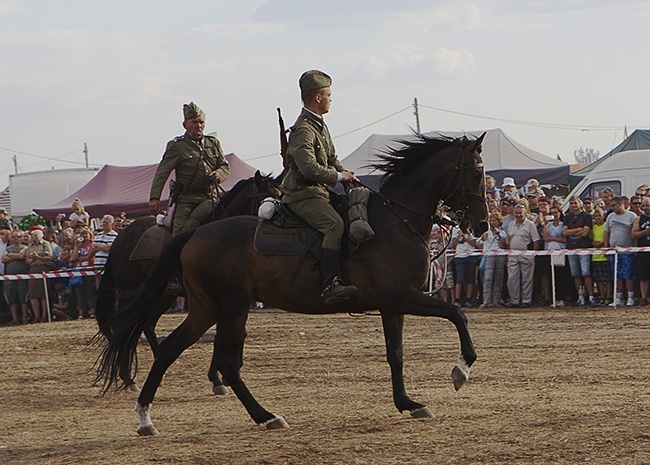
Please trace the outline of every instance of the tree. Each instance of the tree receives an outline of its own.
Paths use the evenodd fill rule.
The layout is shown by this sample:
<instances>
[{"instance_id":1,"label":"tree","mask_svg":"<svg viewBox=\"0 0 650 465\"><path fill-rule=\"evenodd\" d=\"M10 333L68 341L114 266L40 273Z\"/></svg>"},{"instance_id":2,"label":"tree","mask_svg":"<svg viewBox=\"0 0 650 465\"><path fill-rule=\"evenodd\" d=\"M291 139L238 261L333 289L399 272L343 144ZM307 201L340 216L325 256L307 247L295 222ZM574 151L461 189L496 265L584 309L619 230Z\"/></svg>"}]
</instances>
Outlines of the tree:
<instances>
[{"instance_id":1,"label":"tree","mask_svg":"<svg viewBox=\"0 0 650 465\"><path fill-rule=\"evenodd\" d=\"M574 151L574 157L577 163L584 164L589 164L594 162L599 159L600 155L599 151L592 148L585 148L581 147Z\"/></svg>"},{"instance_id":2,"label":"tree","mask_svg":"<svg viewBox=\"0 0 650 465\"><path fill-rule=\"evenodd\" d=\"M43 217L34 213L30 213L30 214L26 216L20 221L19 228L22 231L27 231L30 227L35 225L46 226L47 224Z\"/></svg>"}]
</instances>

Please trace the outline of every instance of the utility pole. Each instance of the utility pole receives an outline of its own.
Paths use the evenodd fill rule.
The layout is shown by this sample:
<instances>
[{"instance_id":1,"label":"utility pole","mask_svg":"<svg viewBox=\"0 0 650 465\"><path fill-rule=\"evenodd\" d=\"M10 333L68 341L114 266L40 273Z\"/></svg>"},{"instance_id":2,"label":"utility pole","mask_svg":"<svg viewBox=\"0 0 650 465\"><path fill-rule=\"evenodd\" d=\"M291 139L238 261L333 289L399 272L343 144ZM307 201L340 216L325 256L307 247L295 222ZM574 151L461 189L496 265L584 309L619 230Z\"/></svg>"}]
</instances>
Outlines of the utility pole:
<instances>
[{"instance_id":1,"label":"utility pole","mask_svg":"<svg viewBox=\"0 0 650 465\"><path fill-rule=\"evenodd\" d=\"M17 157L14 153L13 159L15 174L18 174L18 172Z\"/></svg>"},{"instance_id":2,"label":"utility pole","mask_svg":"<svg viewBox=\"0 0 650 465\"><path fill-rule=\"evenodd\" d=\"M83 151L85 155L85 165L87 169L89 167L88 160L88 152L87 143L84 143L84 149Z\"/></svg>"},{"instance_id":3,"label":"utility pole","mask_svg":"<svg viewBox=\"0 0 650 465\"><path fill-rule=\"evenodd\" d=\"M413 105L414 107L414 114L416 118L416 125L417 133L419 134L421 133L420 126L419 116L418 103L417 96L416 98L415 96Z\"/></svg>"}]
</instances>

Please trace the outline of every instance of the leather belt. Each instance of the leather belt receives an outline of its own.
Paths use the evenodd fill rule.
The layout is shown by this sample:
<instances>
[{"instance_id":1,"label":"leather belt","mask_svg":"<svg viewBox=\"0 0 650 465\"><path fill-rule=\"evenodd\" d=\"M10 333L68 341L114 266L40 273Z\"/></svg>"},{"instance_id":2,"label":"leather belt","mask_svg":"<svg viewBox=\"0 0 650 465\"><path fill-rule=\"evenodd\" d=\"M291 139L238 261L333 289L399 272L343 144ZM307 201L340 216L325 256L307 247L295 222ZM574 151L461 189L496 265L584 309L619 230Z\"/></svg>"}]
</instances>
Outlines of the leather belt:
<instances>
[{"instance_id":1,"label":"leather belt","mask_svg":"<svg viewBox=\"0 0 650 465\"><path fill-rule=\"evenodd\" d=\"M206 194L206 195L210 193L210 189L208 188L189 188L191 189L187 189L182 193L187 194Z\"/></svg>"}]
</instances>

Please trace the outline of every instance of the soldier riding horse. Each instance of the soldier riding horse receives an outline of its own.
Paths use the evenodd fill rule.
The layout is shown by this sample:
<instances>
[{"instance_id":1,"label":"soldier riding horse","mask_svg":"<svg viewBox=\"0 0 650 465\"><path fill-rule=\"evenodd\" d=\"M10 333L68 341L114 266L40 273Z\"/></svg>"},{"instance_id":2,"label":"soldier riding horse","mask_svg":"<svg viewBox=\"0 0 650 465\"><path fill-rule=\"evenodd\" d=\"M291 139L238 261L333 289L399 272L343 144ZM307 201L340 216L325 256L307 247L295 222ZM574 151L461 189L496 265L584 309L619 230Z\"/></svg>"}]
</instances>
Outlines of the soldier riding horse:
<instances>
[{"instance_id":1,"label":"soldier riding horse","mask_svg":"<svg viewBox=\"0 0 650 465\"><path fill-rule=\"evenodd\" d=\"M460 357L451 374L456 390L467 381L476 354L467 326L467 319L459 307L424 294L429 268L428 239L439 200L444 199L463 219L460 227L466 230L485 226L487 214L483 163L480 155L483 136L475 140L427 137L419 134L417 140L404 142L401 148L380 156L384 160L374 166L385 173L379 192L372 194L368 205L369 222L376 235L373 239L360 245L344 265L349 282L359 290L347 301L328 306L321 298L321 285L314 258L306 257L303 269L292 286L291 272L301 257L257 254L254 249L254 236L259 219L252 217L231 218L205 225L196 230L181 233L168 244L132 303L111 321L112 334L100 357L97 381L104 381L104 393L119 382L119 374L125 370L130 372L137 368L136 350L139 337L152 311L151 304L163 294L169 281L181 266L189 305L186 320L164 340L137 401L136 408L140 418L138 433L142 435L158 435L150 416L151 403L167 368L212 326L217 325L214 354L216 366L255 422L271 429L289 426L282 417L264 409L253 396L240 376L249 303L254 299L291 312L314 314L361 312L378 309L382 319L395 405L400 412L408 410L413 417L433 417L432 412L424 405L410 399L406 392L403 373L402 334L405 314L442 317L455 324L460 340Z\"/></svg>"}]
</instances>

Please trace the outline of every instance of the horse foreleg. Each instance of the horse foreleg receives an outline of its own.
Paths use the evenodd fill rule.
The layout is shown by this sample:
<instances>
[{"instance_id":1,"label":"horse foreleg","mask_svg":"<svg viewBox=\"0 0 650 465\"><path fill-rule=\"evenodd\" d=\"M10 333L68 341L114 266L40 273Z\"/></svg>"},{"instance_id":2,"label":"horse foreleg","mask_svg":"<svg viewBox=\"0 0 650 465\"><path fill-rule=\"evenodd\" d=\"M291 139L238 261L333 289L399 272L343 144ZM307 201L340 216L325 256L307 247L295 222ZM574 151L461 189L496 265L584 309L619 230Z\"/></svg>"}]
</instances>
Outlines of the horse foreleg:
<instances>
[{"instance_id":1,"label":"horse foreleg","mask_svg":"<svg viewBox=\"0 0 650 465\"><path fill-rule=\"evenodd\" d=\"M403 330L404 316L400 314L386 314L382 313L382 321L386 345L387 357L391 372L393 395L394 404L400 412L407 410L411 413L411 416L418 418L433 418L434 415L429 408L422 404L413 401L407 396L404 382L403 371Z\"/></svg>"},{"instance_id":2,"label":"horse foreleg","mask_svg":"<svg viewBox=\"0 0 650 465\"><path fill-rule=\"evenodd\" d=\"M248 302L246 302L240 313L228 312L229 317L219 322L215 339L214 362L235 394L242 403L255 423L262 424L268 429L288 428L289 426L283 417L270 413L259 404L243 381L240 375L240 368L242 364L243 345L246 334L245 330L248 308Z\"/></svg>"},{"instance_id":3,"label":"horse foreleg","mask_svg":"<svg viewBox=\"0 0 650 465\"><path fill-rule=\"evenodd\" d=\"M140 419L138 434L146 436L159 434L153 424L150 417L150 409L156 392L168 367L178 358L183 351L193 344L214 324L214 320L196 317L189 314L185 321L161 342L158 356L155 360L138 398L135 410L138 414Z\"/></svg>"},{"instance_id":4,"label":"horse foreleg","mask_svg":"<svg viewBox=\"0 0 650 465\"><path fill-rule=\"evenodd\" d=\"M468 321L466 315L456 306L431 297L421 293L412 292L399 302L401 302L400 311L405 314L409 314L423 316L434 316L444 318L448 320L454 324L458 332L461 346L461 353L457 364L452 371L452 379L455 389L459 390L469 378L471 365L475 362L477 356L467 325Z\"/></svg>"}]
</instances>

